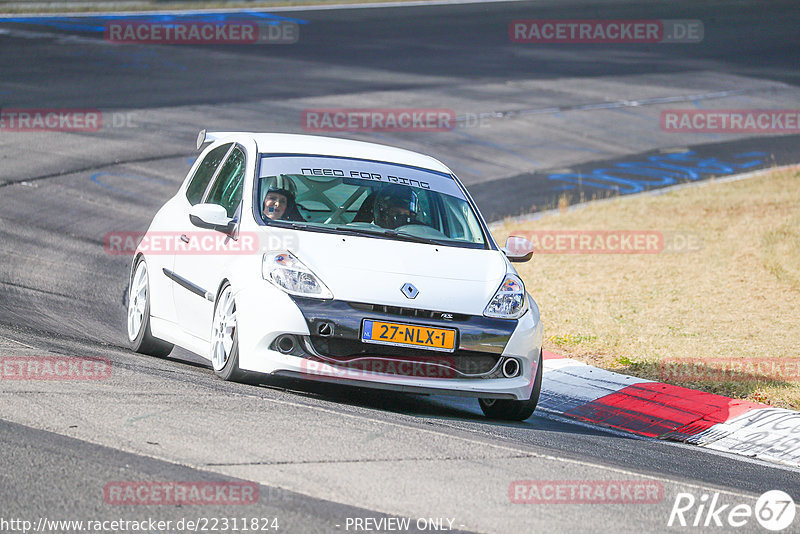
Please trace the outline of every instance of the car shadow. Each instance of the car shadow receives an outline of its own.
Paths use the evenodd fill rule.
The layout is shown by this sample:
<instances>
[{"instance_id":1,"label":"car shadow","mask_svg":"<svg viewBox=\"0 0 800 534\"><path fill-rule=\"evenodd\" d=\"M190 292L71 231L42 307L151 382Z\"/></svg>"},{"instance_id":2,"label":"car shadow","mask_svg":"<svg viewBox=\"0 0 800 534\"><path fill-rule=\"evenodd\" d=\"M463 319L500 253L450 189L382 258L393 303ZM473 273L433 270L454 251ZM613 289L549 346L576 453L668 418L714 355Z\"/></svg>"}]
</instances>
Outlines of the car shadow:
<instances>
[{"instance_id":1,"label":"car shadow","mask_svg":"<svg viewBox=\"0 0 800 534\"><path fill-rule=\"evenodd\" d=\"M562 421L550 417L541 411L537 411L525 421L506 421L489 419L484 416L476 398L439 395L429 395L399 392L285 377L274 376L265 378L259 385L260 387L289 392L295 395L361 408L377 410L414 417L421 417L446 421L454 421L476 423L482 426L535 431L546 430L552 432L576 433L601 436L613 436L625 439L639 439L634 436L627 436L598 427L583 425L578 426L566 420Z\"/></svg>"}]
</instances>

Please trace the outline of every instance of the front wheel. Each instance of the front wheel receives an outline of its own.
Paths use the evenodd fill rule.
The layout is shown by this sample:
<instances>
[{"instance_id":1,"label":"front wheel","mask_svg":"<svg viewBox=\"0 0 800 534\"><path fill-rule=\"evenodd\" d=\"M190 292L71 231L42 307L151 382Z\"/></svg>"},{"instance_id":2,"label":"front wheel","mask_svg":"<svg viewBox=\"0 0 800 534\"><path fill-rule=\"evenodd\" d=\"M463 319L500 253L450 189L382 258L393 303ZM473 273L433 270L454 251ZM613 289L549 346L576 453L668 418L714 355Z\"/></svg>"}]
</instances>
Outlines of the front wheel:
<instances>
[{"instance_id":1,"label":"front wheel","mask_svg":"<svg viewBox=\"0 0 800 534\"><path fill-rule=\"evenodd\" d=\"M239 353L238 330L236 312L236 304L231 286L227 282L220 292L215 304L212 328L211 347L211 358L214 371L221 378L228 381L251 383L257 383L261 375L239 369Z\"/></svg>"},{"instance_id":2,"label":"front wheel","mask_svg":"<svg viewBox=\"0 0 800 534\"><path fill-rule=\"evenodd\" d=\"M537 372L530 398L526 400L486 399L479 399L479 403L483 412L488 418L515 421L523 421L529 418L534 412L538 402L541 390L543 369L543 364L542 353L540 349L540 354L538 360Z\"/></svg>"},{"instance_id":3,"label":"front wheel","mask_svg":"<svg viewBox=\"0 0 800 534\"><path fill-rule=\"evenodd\" d=\"M134 267L129 286L127 318L127 329L129 345L136 352L153 356L163 357L169 355L173 348L172 344L154 337L151 332L150 323L150 297L149 278L147 264L142 256L137 262Z\"/></svg>"}]
</instances>

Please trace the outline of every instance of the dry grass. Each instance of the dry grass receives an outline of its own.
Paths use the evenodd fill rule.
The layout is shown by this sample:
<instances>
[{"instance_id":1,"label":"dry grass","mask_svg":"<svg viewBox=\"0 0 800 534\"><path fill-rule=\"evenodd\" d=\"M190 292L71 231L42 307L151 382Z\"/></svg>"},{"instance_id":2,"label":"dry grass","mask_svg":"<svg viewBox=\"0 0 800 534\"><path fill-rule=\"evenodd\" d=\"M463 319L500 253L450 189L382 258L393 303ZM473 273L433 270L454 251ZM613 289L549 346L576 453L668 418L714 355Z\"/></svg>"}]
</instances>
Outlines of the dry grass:
<instances>
[{"instance_id":1,"label":"dry grass","mask_svg":"<svg viewBox=\"0 0 800 534\"><path fill-rule=\"evenodd\" d=\"M528 290L540 306L545 326L545 348L613 371L800 410L800 343L800 171L774 171L736 182L704 184L653 196L623 197L523 223L507 223L494 232L501 243L510 234L523 230L652 230L693 234L702 238L702 248L693 252L646 254L535 254L532 262L517 265ZM690 359L718 377L709 380L696 376L665 378L663 372L671 358ZM726 377L718 368L732 361L776 364L781 374L769 376L755 372Z\"/></svg>"}]
</instances>

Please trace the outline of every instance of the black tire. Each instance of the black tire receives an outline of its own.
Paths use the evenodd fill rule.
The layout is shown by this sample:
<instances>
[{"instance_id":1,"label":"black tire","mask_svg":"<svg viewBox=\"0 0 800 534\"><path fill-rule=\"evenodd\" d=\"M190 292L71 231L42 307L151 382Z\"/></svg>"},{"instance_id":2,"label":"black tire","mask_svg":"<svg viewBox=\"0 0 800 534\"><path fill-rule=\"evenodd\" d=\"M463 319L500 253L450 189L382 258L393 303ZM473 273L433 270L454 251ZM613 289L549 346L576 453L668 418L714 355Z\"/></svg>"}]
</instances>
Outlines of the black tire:
<instances>
[{"instance_id":1,"label":"black tire","mask_svg":"<svg viewBox=\"0 0 800 534\"><path fill-rule=\"evenodd\" d=\"M220 370L214 369L215 373L223 380L250 384L257 384L263 381L266 377L262 374L239 369L239 353L238 330L238 325L233 328L232 336L233 343L224 365ZM220 298L231 285L226 282L220 290L214 305L214 320L216 320L217 308L220 302ZM212 341L212 352L213 350L213 339ZM214 326L212 325L212 333Z\"/></svg>"},{"instance_id":2,"label":"black tire","mask_svg":"<svg viewBox=\"0 0 800 534\"><path fill-rule=\"evenodd\" d=\"M538 360L537 372L530 398L526 400L492 399L479 399L479 403L482 410L486 417L493 419L517 421L523 421L529 418L534 412L540 396L542 382L543 364L542 353L540 349L540 354Z\"/></svg>"},{"instance_id":3,"label":"black tire","mask_svg":"<svg viewBox=\"0 0 800 534\"><path fill-rule=\"evenodd\" d=\"M144 310L137 337L131 339L130 326L127 330L127 337L130 348L135 352L147 355L159 357L164 357L169 355L173 349L174 345L153 336L150 327L150 302L149 271L148 269L145 274L147 275ZM137 297L132 294L133 288L134 277L140 265L143 263L146 269L146 264L143 256L137 260L132 269L128 289L129 309Z\"/></svg>"}]
</instances>

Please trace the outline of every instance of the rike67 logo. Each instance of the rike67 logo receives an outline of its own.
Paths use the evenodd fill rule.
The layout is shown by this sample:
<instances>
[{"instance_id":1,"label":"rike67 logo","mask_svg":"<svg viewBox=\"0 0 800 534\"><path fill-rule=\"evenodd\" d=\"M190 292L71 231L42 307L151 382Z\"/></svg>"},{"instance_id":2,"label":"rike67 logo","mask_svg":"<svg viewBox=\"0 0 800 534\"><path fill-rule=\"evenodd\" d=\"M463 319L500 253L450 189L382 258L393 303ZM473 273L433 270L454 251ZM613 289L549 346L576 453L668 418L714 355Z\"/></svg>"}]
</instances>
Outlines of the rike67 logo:
<instances>
[{"instance_id":1,"label":"rike67 logo","mask_svg":"<svg viewBox=\"0 0 800 534\"><path fill-rule=\"evenodd\" d=\"M692 493L677 493L668 521L667 526L688 527L721 527L728 531L732 528L737 528L752 524L753 517L761 527L774 532L783 531L793 524L796 513L795 503L791 496L780 490L770 490L761 495L753 507L749 504L724 502L717 491L712 495L704 494L697 498Z\"/></svg>"}]
</instances>

